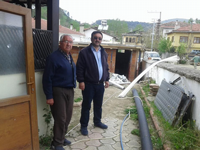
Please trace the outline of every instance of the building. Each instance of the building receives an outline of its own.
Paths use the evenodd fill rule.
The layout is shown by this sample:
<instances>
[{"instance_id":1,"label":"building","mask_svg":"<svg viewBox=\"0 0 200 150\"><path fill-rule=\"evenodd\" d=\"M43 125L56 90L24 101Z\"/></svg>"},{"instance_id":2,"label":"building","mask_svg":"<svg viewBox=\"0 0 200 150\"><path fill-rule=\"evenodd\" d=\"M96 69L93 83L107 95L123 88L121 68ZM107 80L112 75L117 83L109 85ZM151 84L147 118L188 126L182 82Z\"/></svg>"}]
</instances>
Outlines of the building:
<instances>
[{"instance_id":1,"label":"building","mask_svg":"<svg viewBox=\"0 0 200 150\"><path fill-rule=\"evenodd\" d=\"M75 42L83 41L87 41L85 40L83 39L85 39L85 35L81 33L74 30L73 31L73 27L71 24L70 29L61 25L59 25L59 38L64 34L68 34L72 36L73 37ZM43 30L47 30L47 20L43 19L41 19L41 29ZM35 28L35 21L33 17L32 20L32 28Z\"/></svg>"},{"instance_id":2,"label":"building","mask_svg":"<svg viewBox=\"0 0 200 150\"><path fill-rule=\"evenodd\" d=\"M102 43L110 43L117 44L121 43L116 41L116 37L115 37L111 35L110 35L104 31L101 31L103 35L103 38ZM88 41L89 43L91 40L90 41L92 32L99 30L95 27L90 27L92 28L83 29L85 28L80 28L80 33L84 33L85 35L85 37Z\"/></svg>"},{"instance_id":3,"label":"building","mask_svg":"<svg viewBox=\"0 0 200 150\"><path fill-rule=\"evenodd\" d=\"M161 28L162 36L163 38L167 38L167 33L172 32L170 31L175 30L182 27L188 26L191 24L184 22L180 22L177 20L178 21L174 21L162 24L160 27Z\"/></svg>"},{"instance_id":4,"label":"building","mask_svg":"<svg viewBox=\"0 0 200 150\"><path fill-rule=\"evenodd\" d=\"M175 30L170 31L172 32L167 33L167 38L172 41L172 45L175 47L177 47L181 44L179 43L185 43L187 47L187 52L191 52L193 50L200 50L200 24L191 24L191 25L183 27L181 27Z\"/></svg>"},{"instance_id":5,"label":"building","mask_svg":"<svg viewBox=\"0 0 200 150\"><path fill-rule=\"evenodd\" d=\"M128 33L122 34L122 44L125 45L140 45L141 47L142 43L142 32L132 31L134 32L130 32Z\"/></svg>"}]
</instances>

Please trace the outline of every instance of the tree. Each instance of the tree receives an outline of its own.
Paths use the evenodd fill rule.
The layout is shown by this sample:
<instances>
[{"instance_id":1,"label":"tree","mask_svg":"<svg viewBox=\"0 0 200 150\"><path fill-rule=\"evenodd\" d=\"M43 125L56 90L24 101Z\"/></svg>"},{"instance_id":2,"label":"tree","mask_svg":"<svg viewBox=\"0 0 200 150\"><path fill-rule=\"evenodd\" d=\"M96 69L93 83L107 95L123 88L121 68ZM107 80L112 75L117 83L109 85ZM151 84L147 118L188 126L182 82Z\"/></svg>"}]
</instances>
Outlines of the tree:
<instances>
[{"instance_id":1,"label":"tree","mask_svg":"<svg viewBox=\"0 0 200 150\"><path fill-rule=\"evenodd\" d=\"M188 23L193 23L194 22L193 18L190 18L188 21Z\"/></svg>"},{"instance_id":2,"label":"tree","mask_svg":"<svg viewBox=\"0 0 200 150\"><path fill-rule=\"evenodd\" d=\"M159 52L161 53L170 52L170 48L172 47L172 42L168 39L162 38L159 43L158 46Z\"/></svg>"},{"instance_id":3,"label":"tree","mask_svg":"<svg viewBox=\"0 0 200 150\"><path fill-rule=\"evenodd\" d=\"M197 17L195 21L197 24L200 24L200 21Z\"/></svg>"},{"instance_id":4,"label":"tree","mask_svg":"<svg viewBox=\"0 0 200 150\"><path fill-rule=\"evenodd\" d=\"M178 55L180 58L179 62L181 63L183 61L183 57L186 52L186 45L184 43L180 43L180 44L177 48L176 50Z\"/></svg>"},{"instance_id":5,"label":"tree","mask_svg":"<svg viewBox=\"0 0 200 150\"><path fill-rule=\"evenodd\" d=\"M107 20L107 24L109 25L108 31L107 31L110 35L115 36L121 41L122 39L122 33L127 33L128 31L128 26L127 22L119 20L120 19L115 19L117 20Z\"/></svg>"},{"instance_id":6,"label":"tree","mask_svg":"<svg viewBox=\"0 0 200 150\"><path fill-rule=\"evenodd\" d=\"M141 27L143 26L139 24L132 30L135 31L144 31L143 27Z\"/></svg>"}]
</instances>

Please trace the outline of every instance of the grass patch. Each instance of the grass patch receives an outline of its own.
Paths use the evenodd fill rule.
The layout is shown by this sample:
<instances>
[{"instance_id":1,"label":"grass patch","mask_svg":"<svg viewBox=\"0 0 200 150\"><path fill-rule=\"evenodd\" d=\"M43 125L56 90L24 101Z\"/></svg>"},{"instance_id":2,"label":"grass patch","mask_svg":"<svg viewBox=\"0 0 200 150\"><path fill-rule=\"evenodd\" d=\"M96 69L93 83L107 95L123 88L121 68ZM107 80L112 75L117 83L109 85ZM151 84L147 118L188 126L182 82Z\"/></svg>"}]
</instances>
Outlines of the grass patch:
<instances>
[{"instance_id":1,"label":"grass patch","mask_svg":"<svg viewBox=\"0 0 200 150\"><path fill-rule=\"evenodd\" d=\"M164 142L169 141L171 144L171 148L174 150L196 150L200 149L200 132L199 130L195 128L195 122L193 121L188 121L183 123L178 126L174 127L169 124L164 118L162 114L157 108L154 103L155 102L149 102L151 106L154 110L154 114L158 119L160 125L163 129L163 136L165 137L164 139L160 139L155 131L155 129L152 129L150 126L149 129L151 136L152 143L155 150L162 150L163 148L163 143L166 143ZM150 91L149 86L148 82L145 86L144 84L142 88L144 90L146 97ZM149 115L149 109L146 108L146 104L144 100L143 103L143 107L148 121ZM140 98L143 99L142 95L141 97L141 92L139 92Z\"/></svg>"},{"instance_id":2,"label":"grass patch","mask_svg":"<svg viewBox=\"0 0 200 150\"><path fill-rule=\"evenodd\" d=\"M134 135L140 136L140 132L139 129L135 129L130 132Z\"/></svg>"},{"instance_id":3,"label":"grass patch","mask_svg":"<svg viewBox=\"0 0 200 150\"><path fill-rule=\"evenodd\" d=\"M80 97L78 98L77 98L73 101L75 102L79 102L83 99Z\"/></svg>"}]
</instances>

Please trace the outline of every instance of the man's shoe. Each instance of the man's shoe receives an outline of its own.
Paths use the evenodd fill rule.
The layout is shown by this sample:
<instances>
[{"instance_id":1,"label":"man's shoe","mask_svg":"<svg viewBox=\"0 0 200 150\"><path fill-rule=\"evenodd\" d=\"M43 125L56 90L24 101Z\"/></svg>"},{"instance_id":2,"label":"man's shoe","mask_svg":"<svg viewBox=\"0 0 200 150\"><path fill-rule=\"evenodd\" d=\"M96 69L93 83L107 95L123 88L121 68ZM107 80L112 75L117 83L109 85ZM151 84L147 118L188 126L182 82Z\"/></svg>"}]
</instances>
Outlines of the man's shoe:
<instances>
[{"instance_id":1,"label":"man's shoe","mask_svg":"<svg viewBox=\"0 0 200 150\"><path fill-rule=\"evenodd\" d=\"M108 127L108 126L100 122L101 123L95 124L93 125L102 129L107 129Z\"/></svg>"},{"instance_id":2,"label":"man's shoe","mask_svg":"<svg viewBox=\"0 0 200 150\"><path fill-rule=\"evenodd\" d=\"M55 146L53 144L53 140L51 143L50 149L53 150L55 149Z\"/></svg>"},{"instance_id":3,"label":"man's shoe","mask_svg":"<svg viewBox=\"0 0 200 150\"><path fill-rule=\"evenodd\" d=\"M69 140L65 139L64 142L63 146L70 145L71 143Z\"/></svg>"},{"instance_id":4,"label":"man's shoe","mask_svg":"<svg viewBox=\"0 0 200 150\"><path fill-rule=\"evenodd\" d=\"M87 127L81 127L81 131L80 129L82 135L86 136L87 134L88 136L88 132Z\"/></svg>"},{"instance_id":5,"label":"man's shoe","mask_svg":"<svg viewBox=\"0 0 200 150\"><path fill-rule=\"evenodd\" d=\"M55 146L55 149L53 150L66 150L61 146Z\"/></svg>"}]
</instances>

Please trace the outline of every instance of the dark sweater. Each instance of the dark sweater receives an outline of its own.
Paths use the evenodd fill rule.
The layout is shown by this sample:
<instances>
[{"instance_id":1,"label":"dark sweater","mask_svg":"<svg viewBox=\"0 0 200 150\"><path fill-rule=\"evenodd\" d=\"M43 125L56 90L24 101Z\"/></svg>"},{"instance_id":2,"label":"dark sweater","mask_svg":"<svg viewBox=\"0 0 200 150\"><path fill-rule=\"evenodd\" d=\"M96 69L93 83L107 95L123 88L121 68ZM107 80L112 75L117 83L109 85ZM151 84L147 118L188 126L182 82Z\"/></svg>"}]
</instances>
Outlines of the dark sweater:
<instances>
[{"instance_id":1,"label":"dark sweater","mask_svg":"<svg viewBox=\"0 0 200 150\"><path fill-rule=\"evenodd\" d=\"M91 43L89 46L81 50L79 54L76 66L77 72L77 81L80 82L84 82L95 83L99 82L99 76L98 68L96 60L91 48ZM103 74L101 79L100 81L108 81L109 79L109 70L107 62L107 54L103 48L102 46L101 49L101 58L103 70Z\"/></svg>"},{"instance_id":2,"label":"dark sweater","mask_svg":"<svg viewBox=\"0 0 200 150\"><path fill-rule=\"evenodd\" d=\"M72 63L72 67L71 65L64 55L59 51L61 50L56 50L49 56L47 60L46 65L43 76L43 89L46 96L46 99L50 99L53 98L52 89L52 87L56 87L71 88L75 88L76 86L76 67L71 56L72 55L70 55Z\"/></svg>"}]
</instances>

